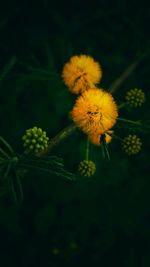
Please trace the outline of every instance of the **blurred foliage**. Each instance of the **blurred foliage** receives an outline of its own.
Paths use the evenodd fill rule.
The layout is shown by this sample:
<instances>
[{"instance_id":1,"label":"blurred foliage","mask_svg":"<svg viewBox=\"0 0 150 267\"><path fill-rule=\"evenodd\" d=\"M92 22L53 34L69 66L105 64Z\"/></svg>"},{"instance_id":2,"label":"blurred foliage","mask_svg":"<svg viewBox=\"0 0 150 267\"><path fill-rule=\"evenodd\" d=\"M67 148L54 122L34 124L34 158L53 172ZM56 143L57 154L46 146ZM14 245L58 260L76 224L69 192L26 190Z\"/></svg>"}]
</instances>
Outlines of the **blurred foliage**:
<instances>
[{"instance_id":1,"label":"blurred foliage","mask_svg":"<svg viewBox=\"0 0 150 267\"><path fill-rule=\"evenodd\" d=\"M137 266L148 267L150 263L150 210L149 203L150 199L149 160L150 141L149 135L141 132L140 136L143 143L143 148L139 154L132 157L127 156L121 151L120 140L113 140L109 147L110 161L103 160L100 149L91 145L90 150L90 157L97 165L96 174L90 178L84 178L77 175L75 181L60 178L54 174L42 173L31 171L22 177L24 200L20 207L15 206L11 196L5 192L5 188L0 187L1 200L0 205L0 254L1 258L0 266L73 266L109 266L113 264L117 266ZM50 138L70 123L69 112L75 99L65 87L61 78L61 72L63 65L71 55L82 53L91 55L103 66L103 77L101 86L105 88L125 70L131 63L144 54L148 54L150 45L148 25L149 17L149 9L144 2L139 4L134 1L100 1L84 2L77 0L68 4L64 1L20 1L14 0L1 3L0 16L0 46L1 50L0 71L0 118L1 124L0 133L20 155L23 151L21 137L25 130L36 125L46 130ZM134 72L125 82L114 96L118 103L123 102L127 90L137 87L144 89L146 96L146 103L138 110L125 109L121 111L123 117L127 116L136 120L143 119L148 121L149 115L150 92L149 94L150 78L149 73L150 65L149 58L145 56L145 58ZM52 151L64 160L65 166L70 172L75 172L79 162L84 159L86 139L82 132L76 131ZM124 129L118 128L116 134L123 138L125 133L129 133L130 129ZM71 243L76 244L76 249L72 250Z\"/></svg>"}]
</instances>

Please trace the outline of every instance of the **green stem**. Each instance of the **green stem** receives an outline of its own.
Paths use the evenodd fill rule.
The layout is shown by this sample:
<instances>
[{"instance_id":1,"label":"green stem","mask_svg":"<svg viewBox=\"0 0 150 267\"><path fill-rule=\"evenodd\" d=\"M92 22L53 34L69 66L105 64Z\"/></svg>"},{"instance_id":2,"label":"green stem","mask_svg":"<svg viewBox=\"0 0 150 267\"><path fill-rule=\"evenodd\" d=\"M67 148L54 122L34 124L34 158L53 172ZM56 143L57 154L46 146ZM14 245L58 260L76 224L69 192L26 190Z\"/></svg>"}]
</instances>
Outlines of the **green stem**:
<instances>
[{"instance_id":1,"label":"green stem","mask_svg":"<svg viewBox=\"0 0 150 267\"><path fill-rule=\"evenodd\" d=\"M4 78L5 78L7 74L14 66L17 60L18 59L14 56L12 56L7 64L6 64L2 70L2 72L0 74L0 84Z\"/></svg>"},{"instance_id":2,"label":"green stem","mask_svg":"<svg viewBox=\"0 0 150 267\"><path fill-rule=\"evenodd\" d=\"M15 153L11 147L5 139L1 136L0 135L0 139L5 146L6 146L13 156L15 155Z\"/></svg>"},{"instance_id":3,"label":"green stem","mask_svg":"<svg viewBox=\"0 0 150 267\"><path fill-rule=\"evenodd\" d=\"M64 166L63 163L58 162L55 160L43 160L38 158L36 159L32 159L26 160L28 159L22 159L24 160L20 163L26 163L24 164L28 163L27 164L31 162L31 163L35 164L34 163L42 164L46 164L50 166L51 165L55 167L56 166L63 167Z\"/></svg>"},{"instance_id":4,"label":"green stem","mask_svg":"<svg viewBox=\"0 0 150 267\"><path fill-rule=\"evenodd\" d=\"M21 184L19 176L17 175L15 170L12 170L11 173L12 174L11 179L11 188L14 198L15 201L17 205L20 205L22 203L23 199L23 195L22 184Z\"/></svg>"},{"instance_id":5,"label":"green stem","mask_svg":"<svg viewBox=\"0 0 150 267\"><path fill-rule=\"evenodd\" d=\"M142 61L146 58L150 56L150 55L149 51L148 53L142 54L143 55L139 57L141 58L137 58L137 60L130 65L129 66L125 71L123 71L119 77L108 87L110 92L113 93L117 91L120 87L134 71Z\"/></svg>"},{"instance_id":6,"label":"green stem","mask_svg":"<svg viewBox=\"0 0 150 267\"><path fill-rule=\"evenodd\" d=\"M6 158L10 160L10 158L7 154L7 153L4 152L2 148L0 148L0 153Z\"/></svg>"},{"instance_id":7,"label":"green stem","mask_svg":"<svg viewBox=\"0 0 150 267\"><path fill-rule=\"evenodd\" d=\"M126 106L127 104L127 102L125 102L121 103L118 107L120 109Z\"/></svg>"},{"instance_id":8,"label":"green stem","mask_svg":"<svg viewBox=\"0 0 150 267\"><path fill-rule=\"evenodd\" d=\"M5 159L0 156L0 161L3 162L4 160Z\"/></svg>"},{"instance_id":9,"label":"green stem","mask_svg":"<svg viewBox=\"0 0 150 267\"><path fill-rule=\"evenodd\" d=\"M65 128L61 131L53 138L50 140L48 146L45 150L38 154L38 156L41 156L49 153L52 149L54 147L59 143L66 138L72 133L75 131L76 127L76 125L74 124L73 124L69 125L69 126Z\"/></svg>"},{"instance_id":10,"label":"green stem","mask_svg":"<svg viewBox=\"0 0 150 267\"><path fill-rule=\"evenodd\" d=\"M56 74L56 73L48 71L48 70L37 68L35 68L25 63L20 62L20 66L21 65L31 71L40 73L46 75L50 76L51 75L58 79L59 77L60 79L59 75Z\"/></svg>"},{"instance_id":11,"label":"green stem","mask_svg":"<svg viewBox=\"0 0 150 267\"><path fill-rule=\"evenodd\" d=\"M138 65L139 61L138 60L134 62L119 76L120 77L116 79L109 87L110 92L113 93L122 85L120 84L124 84L123 83L131 74L136 68Z\"/></svg>"},{"instance_id":12,"label":"green stem","mask_svg":"<svg viewBox=\"0 0 150 267\"><path fill-rule=\"evenodd\" d=\"M27 163L21 163L20 162L19 167L23 167L31 169L36 169L40 171L44 171L52 173L54 172L49 169L40 167L38 167L38 166Z\"/></svg>"},{"instance_id":13,"label":"green stem","mask_svg":"<svg viewBox=\"0 0 150 267\"><path fill-rule=\"evenodd\" d=\"M114 134L113 133L113 138L117 139L121 141L123 141L123 138L121 138L118 136Z\"/></svg>"},{"instance_id":14,"label":"green stem","mask_svg":"<svg viewBox=\"0 0 150 267\"><path fill-rule=\"evenodd\" d=\"M87 136L86 150L86 157L85 158L88 162L89 158L89 142L90 144L89 139Z\"/></svg>"},{"instance_id":15,"label":"green stem","mask_svg":"<svg viewBox=\"0 0 150 267\"><path fill-rule=\"evenodd\" d=\"M65 172L62 168L61 173L54 170L52 170L40 167L30 164L23 163L22 165L22 163L18 165L21 167L24 167L28 169L33 169L41 171L48 172L52 174L56 174L54 175L65 177L69 179L69 180L73 180L73 176L75 176L68 172Z\"/></svg>"},{"instance_id":16,"label":"green stem","mask_svg":"<svg viewBox=\"0 0 150 267\"><path fill-rule=\"evenodd\" d=\"M142 125L140 121L134 121L122 118L117 118L118 121L124 122L136 125L141 126Z\"/></svg>"}]
</instances>

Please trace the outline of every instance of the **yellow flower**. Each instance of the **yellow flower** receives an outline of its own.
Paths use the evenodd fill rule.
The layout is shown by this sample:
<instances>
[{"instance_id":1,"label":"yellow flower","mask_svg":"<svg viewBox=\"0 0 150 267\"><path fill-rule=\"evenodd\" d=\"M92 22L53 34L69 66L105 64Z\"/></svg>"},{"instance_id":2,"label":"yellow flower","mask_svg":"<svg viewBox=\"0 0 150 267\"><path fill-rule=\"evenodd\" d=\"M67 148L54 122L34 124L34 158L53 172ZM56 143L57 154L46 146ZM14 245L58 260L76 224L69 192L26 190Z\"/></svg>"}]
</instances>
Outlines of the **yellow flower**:
<instances>
[{"instance_id":1,"label":"yellow flower","mask_svg":"<svg viewBox=\"0 0 150 267\"><path fill-rule=\"evenodd\" d=\"M126 154L127 153L129 155L133 155L138 153L141 149L142 143L140 139L141 138L139 138L135 135L128 135L128 136L124 138L122 143L122 147Z\"/></svg>"},{"instance_id":2,"label":"yellow flower","mask_svg":"<svg viewBox=\"0 0 150 267\"><path fill-rule=\"evenodd\" d=\"M130 90L129 90L126 95L126 98L127 102L130 106L134 108L139 107L145 102L145 94L141 89L135 88Z\"/></svg>"},{"instance_id":3,"label":"yellow flower","mask_svg":"<svg viewBox=\"0 0 150 267\"><path fill-rule=\"evenodd\" d=\"M93 175L94 175L94 174L96 170L96 166L94 162L92 161L86 160L82 160L84 161L81 161L78 167L78 172L79 170L80 175L87 177L89 177Z\"/></svg>"},{"instance_id":4,"label":"yellow flower","mask_svg":"<svg viewBox=\"0 0 150 267\"><path fill-rule=\"evenodd\" d=\"M78 55L80 56L75 56L71 57L70 61L65 64L63 69L62 76L66 85L72 93L76 94L81 93L86 90L90 88L94 88L94 85L98 84L100 82L102 75L101 67L100 67L99 63L95 62L93 58L89 56L83 55Z\"/></svg>"},{"instance_id":5,"label":"yellow flower","mask_svg":"<svg viewBox=\"0 0 150 267\"><path fill-rule=\"evenodd\" d=\"M99 135L105 133L105 132L113 127L116 122L116 121L118 114L118 109L116 104L111 94L101 89L90 89L92 90L85 91L82 95L78 97L74 106L71 113L72 114L72 118L76 125L84 132L89 135L94 135L92 134Z\"/></svg>"},{"instance_id":6,"label":"yellow flower","mask_svg":"<svg viewBox=\"0 0 150 267\"><path fill-rule=\"evenodd\" d=\"M92 134L94 135L90 135L89 138L90 142L95 145L100 145L101 135L100 135ZM107 131L105 134L105 139L106 143L108 143L112 140L112 136L111 136L113 132L114 131Z\"/></svg>"}]
</instances>

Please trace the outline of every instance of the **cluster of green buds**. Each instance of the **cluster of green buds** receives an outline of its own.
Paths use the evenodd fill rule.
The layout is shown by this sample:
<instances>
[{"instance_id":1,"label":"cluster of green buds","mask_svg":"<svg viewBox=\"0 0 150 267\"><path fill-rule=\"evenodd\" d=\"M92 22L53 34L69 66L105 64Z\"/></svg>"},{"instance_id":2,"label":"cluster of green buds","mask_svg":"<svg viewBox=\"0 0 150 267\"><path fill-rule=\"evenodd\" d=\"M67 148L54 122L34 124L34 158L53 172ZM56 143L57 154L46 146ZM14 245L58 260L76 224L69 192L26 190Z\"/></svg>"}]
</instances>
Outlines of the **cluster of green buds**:
<instances>
[{"instance_id":1,"label":"cluster of green buds","mask_svg":"<svg viewBox=\"0 0 150 267\"><path fill-rule=\"evenodd\" d=\"M80 162L78 168L78 172L79 170L80 175L87 177L89 177L93 175L94 175L94 174L96 170L96 166L94 162L90 160L84 160Z\"/></svg>"},{"instance_id":2,"label":"cluster of green buds","mask_svg":"<svg viewBox=\"0 0 150 267\"><path fill-rule=\"evenodd\" d=\"M47 148L49 139L46 135L46 132L41 129L42 128L33 127L33 128L26 130L26 132L24 136L22 137L23 141L23 144L25 148L25 152L28 153L36 154L41 152L45 149Z\"/></svg>"},{"instance_id":3,"label":"cluster of green buds","mask_svg":"<svg viewBox=\"0 0 150 267\"><path fill-rule=\"evenodd\" d=\"M141 149L142 143L140 139L140 138L135 135L128 135L128 136L124 138L122 143L122 147L126 154L127 153L129 155L133 155L138 153Z\"/></svg>"},{"instance_id":4,"label":"cluster of green buds","mask_svg":"<svg viewBox=\"0 0 150 267\"><path fill-rule=\"evenodd\" d=\"M130 90L129 90L126 95L126 100L129 105L133 108L136 108L141 106L145 101L145 94L141 89L135 88Z\"/></svg>"}]
</instances>

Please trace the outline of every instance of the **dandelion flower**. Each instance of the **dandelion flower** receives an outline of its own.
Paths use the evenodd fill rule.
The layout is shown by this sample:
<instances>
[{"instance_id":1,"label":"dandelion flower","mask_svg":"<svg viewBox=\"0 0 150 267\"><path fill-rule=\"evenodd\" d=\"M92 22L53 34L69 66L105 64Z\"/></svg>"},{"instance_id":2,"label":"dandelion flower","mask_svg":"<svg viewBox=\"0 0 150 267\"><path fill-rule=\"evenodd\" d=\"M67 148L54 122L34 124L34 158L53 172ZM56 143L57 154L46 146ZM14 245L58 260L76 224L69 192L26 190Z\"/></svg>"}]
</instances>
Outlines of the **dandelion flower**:
<instances>
[{"instance_id":1,"label":"dandelion flower","mask_svg":"<svg viewBox=\"0 0 150 267\"><path fill-rule=\"evenodd\" d=\"M94 174L96 170L96 166L94 162L92 161L86 160L82 160L84 161L81 161L78 167L78 172L79 170L80 175L87 177L89 177L93 175L94 175Z\"/></svg>"},{"instance_id":2,"label":"dandelion flower","mask_svg":"<svg viewBox=\"0 0 150 267\"><path fill-rule=\"evenodd\" d=\"M42 128L33 127L33 128L26 130L26 132L24 136L22 137L24 148L25 146L25 152L27 153L31 153L36 154L44 150L48 146L48 142L49 138L46 136L46 132L41 129Z\"/></svg>"},{"instance_id":3,"label":"dandelion flower","mask_svg":"<svg viewBox=\"0 0 150 267\"><path fill-rule=\"evenodd\" d=\"M85 91L82 95L78 97L74 106L71 113L72 117L73 120L78 127L85 133L89 135L94 135L92 134L99 135L105 133L105 132L113 127L116 122L116 121L118 114L118 109L116 104L111 94L101 89L90 89L92 90Z\"/></svg>"},{"instance_id":4,"label":"dandelion flower","mask_svg":"<svg viewBox=\"0 0 150 267\"><path fill-rule=\"evenodd\" d=\"M128 135L128 136L124 138L122 143L122 147L126 154L127 153L129 155L133 155L138 153L141 149L142 143L140 139L141 138L139 138L135 135Z\"/></svg>"},{"instance_id":5,"label":"dandelion flower","mask_svg":"<svg viewBox=\"0 0 150 267\"><path fill-rule=\"evenodd\" d=\"M101 67L100 67L99 63L95 62L93 58L89 56L85 55L78 55L80 56L75 56L71 57L70 61L65 64L63 69L62 76L66 85L72 93L77 94L81 93L86 90L92 87L100 82L102 75Z\"/></svg>"},{"instance_id":6,"label":"dandelion flower","mask_svg":"<svg viewBox=\"0 0 150 267\"><path fill-rule=\"evenodd\" d=\"M89 138L90 142L95 145L100 145L101 139L101 135L92 134L94 135L90 135ZM112 140L112 136L111 136L113 132L114 131L107 131L105 134L105 140L107 144Z\"/></svg>"},{"instance_id":7,"label":"dandelion flower","mask_svg":"<svg viewBox=\"0 0 150 267\"><path fill-rule=\"evenodd\" d=\"M136 89L132 89L127 92L126 96L126 100L129 105L134 108L140 107L145 101L145 94L141 89L135 88Z\"/></svg>"}]
</instances>

